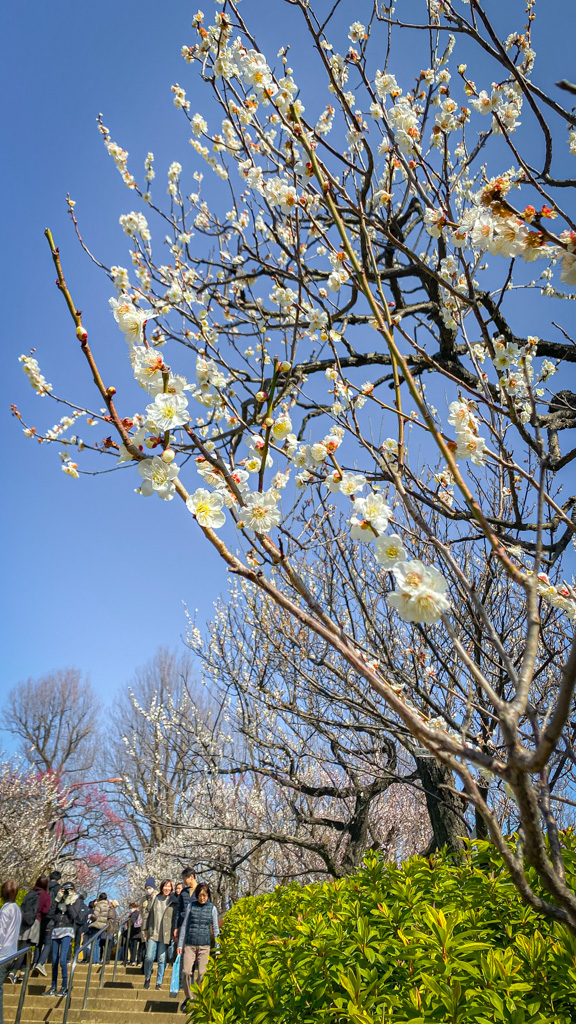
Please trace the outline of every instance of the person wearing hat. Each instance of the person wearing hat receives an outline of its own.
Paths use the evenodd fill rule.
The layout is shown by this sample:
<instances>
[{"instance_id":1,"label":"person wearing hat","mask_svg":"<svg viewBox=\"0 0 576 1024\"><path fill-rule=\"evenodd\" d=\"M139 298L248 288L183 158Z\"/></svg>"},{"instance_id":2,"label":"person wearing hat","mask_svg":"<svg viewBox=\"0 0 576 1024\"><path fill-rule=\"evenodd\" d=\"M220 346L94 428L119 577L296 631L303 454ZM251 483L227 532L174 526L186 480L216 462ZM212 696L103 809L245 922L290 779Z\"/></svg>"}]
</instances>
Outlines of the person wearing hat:
<instances>
[{"instance_id":1,"label":"person wearing hat","mask_svg":"<svg viewBox=\"0 0 576 1024\"><path fill-rule=\"evenodd\" d=\"M67 960L75 930L81 911L78 895L72 882L65 882L57 894L52 935L52 986L45 994L52 996L65 996L67 992L68 972L68 965ZM58 972L58 966L60 962L62 981L61 988L57 992Z\"/></svg>"}]
</instances>

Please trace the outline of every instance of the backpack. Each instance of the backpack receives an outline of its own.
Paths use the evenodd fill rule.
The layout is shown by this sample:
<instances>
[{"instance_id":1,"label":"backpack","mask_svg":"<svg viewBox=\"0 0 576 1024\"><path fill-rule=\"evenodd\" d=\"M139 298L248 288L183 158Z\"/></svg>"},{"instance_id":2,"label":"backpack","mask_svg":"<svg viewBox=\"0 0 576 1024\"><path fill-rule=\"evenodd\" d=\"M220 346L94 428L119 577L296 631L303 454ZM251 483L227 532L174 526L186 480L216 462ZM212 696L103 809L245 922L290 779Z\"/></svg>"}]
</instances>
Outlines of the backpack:
<instances>
[{"instance_id":1,"label":"backpack","mask_svg":"<svg viewBox=\"0 0 576 1024\"><path fill-rule=\"evenodd\" d=\"M39 891L31 890L25 895L21 906L22 924L22 928L28 928L32 926L37 919L40 901L40 895Z\"/></svg>"},{"instance_id":2,"label":"backpack","mask_svg":"<svg viewBox=\"0 0 576 1024\"><path fill-rule=\"evenodd\" d=\"M89 915L89 909L83 900L79 897L78 917L76 923L78 927L82 927L87 924L88 919Z\"/></svg>"}]
</instances>

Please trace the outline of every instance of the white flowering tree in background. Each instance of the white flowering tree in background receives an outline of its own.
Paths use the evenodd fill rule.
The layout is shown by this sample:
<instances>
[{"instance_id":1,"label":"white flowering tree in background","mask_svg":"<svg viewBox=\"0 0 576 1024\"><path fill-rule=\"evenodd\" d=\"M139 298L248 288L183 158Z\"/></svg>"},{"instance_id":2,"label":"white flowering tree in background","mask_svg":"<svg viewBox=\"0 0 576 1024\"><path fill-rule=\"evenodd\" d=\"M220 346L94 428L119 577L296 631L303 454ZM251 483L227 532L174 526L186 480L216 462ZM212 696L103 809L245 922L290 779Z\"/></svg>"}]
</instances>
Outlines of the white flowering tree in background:
<instances>
[{"instance_id":1,"label":"white flowering tree in background","mask_svg":"<svg viewBox=\"0 0 576 1024\"><path fill-rule=\"evenodd\" d=\"M4 758L0 763L0 878L4 881L9 878L15 878L22 887L32 885L38 875L52 869L58 860L62 851L62 837L56 827L58 812L62 804L62 798L56 778L48 773L41 773L32 768L28 768L17 759Z\"/></svg>"},{"instance_id":2,"label":"white flowering tree in background","mask_svg":"<svg viewBox=\"0 0 576 1024\"><path fill-rule=\"evenodd\" d=\"M167 204L157 197L152 153L147 158L142 182L102 121L102 137L130 192L132 210L119 220L130 241L131 268L104 267L116 291L110 303L139 392L110 386L98 369L101 338L92 339L65 282L58 249L47 231L56 271L102 411L91 411L66 397L66 415L48 432L22 423L26 434L59 443L65 473L78 478L98 452L137 482L140 496L185 502L198 543L212 544L229 570L256 586L370 687L390 720L449 774L458 800L476 810L527 903L576 930L576 897L565 884L561 837L554 816L557 779L571 769L576 649L572 642L576 592L569 578L576 498L572 493L576 399L570 380L576 356L566 305L576 283L576 226L566 203L575 180L568 165L576 151L576 120L569 91L549 95L540 83L534 47L538 30L533 0L502 5L493 23L478 0L411 0L399 12L368 1L354 5L359 20L345 26L338 5L314 10L303 0L274 0L274 13L296 15L310 84L310 54L317 60L312 85L302 90L285 46L278 55L263 54L239 4L225 0L211 17L194 16L195 39L183 47L187 88L207 96L211 116L194 111L182 85L173 86L174 100L191 135L192 168L170 165ZM490 791L493 777L503 784L515 806L519 842L507 843ZM21 359L38 394L56 397L32 354ZM326 565L337 579L346 609L327 602ZM95 441L80 440L75 424L82 419L99 430ZM529 884L526 866L533 868L550 897L543 900ZM549 383L560 366L562 387ZM216 176L207 188L201 167Z\"/></svg>"}]
</instances>

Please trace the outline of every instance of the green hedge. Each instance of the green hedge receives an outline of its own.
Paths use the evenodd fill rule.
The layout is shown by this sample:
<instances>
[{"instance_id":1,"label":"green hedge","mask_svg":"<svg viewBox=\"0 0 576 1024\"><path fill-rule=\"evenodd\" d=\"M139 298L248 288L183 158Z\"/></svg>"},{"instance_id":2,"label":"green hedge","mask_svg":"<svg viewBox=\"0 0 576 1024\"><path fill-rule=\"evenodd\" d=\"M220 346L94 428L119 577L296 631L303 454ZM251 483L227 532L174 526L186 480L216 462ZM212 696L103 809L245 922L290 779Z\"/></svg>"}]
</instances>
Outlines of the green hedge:
<instances>
[{"instance_id":1,"label":"green hedge","mask_svg":"<svg viewBox=\"0 0 576 1024\"><path fill-rule=\"evenodd\" d=\"M562 926L545 922L521 902L502 864L488 844L475 843L465 864L454 864L444 854L432 859L415 858L398 868L371 854L357 875L331 883L277 888L273 894L240 900L226 916L219 959L212 961L190 1015L192 1024L394 1024L434 1022L534 1024L573 1024L576 1020L576 939ZM575 840L566 836L569 882L576 880Z\"/></svg>"}]
</instances>

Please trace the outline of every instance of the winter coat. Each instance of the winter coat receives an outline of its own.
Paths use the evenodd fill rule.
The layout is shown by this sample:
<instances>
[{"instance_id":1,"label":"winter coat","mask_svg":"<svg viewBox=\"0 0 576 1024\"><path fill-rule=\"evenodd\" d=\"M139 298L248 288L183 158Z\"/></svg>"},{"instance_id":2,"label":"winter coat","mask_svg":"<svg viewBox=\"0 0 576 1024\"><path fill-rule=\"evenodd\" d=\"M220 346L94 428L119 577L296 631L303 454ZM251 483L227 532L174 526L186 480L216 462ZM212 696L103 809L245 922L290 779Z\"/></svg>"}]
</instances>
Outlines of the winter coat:
<instances>
[{"instance_id":1,"label":"winter coat","mask_svg":"<svg viewBox=\"0 0 576 1024\"><path fill-rule=\"evenodd\" d=\"M174 921L177 904L177 898L172 894L167 897L157 895L151 906L145 926L145 930L149 939L169 944L173 940Z\"/></svg>"},{"instance_id":2,"label":"winter coat","mask_svg":"<svg viewBox=\"0 0 576 1024\"><path fill-rule=\"evenodd\" d=\"M107 931L110 935L114 933L116 929L117 921L117 916L116 909L110 905L109 905L107 917Z\"/></svg>"},{"instance_id":3,"label":"winter coat","mask_svg":"<svg viewBox=\"0 0 576 1024\"><path fill-rule=\"evenodd\" d=\"M191 900L188 904L183 922L179 933L178 948L183 948L187 945L195 946L210 946L212 933L216 943L219 935L219 925L217 909L209 899L203 904Z\"/></svg>"},{"instance_id":4,"label":"winter coat","mask_svg":"<svg viewBox=\"0 0 576 1024\"><path fill-rule=\"evenodd\" d=\"M178 907L174 925L175 929L181 930L180 929L185 916L188 905L190 901L196 902L196 898L194 895L195 888L191 887L190 888L184 887L178 899Z\"/></svg>"},{"instance_id":5,"label":"winter coat","mask_svg":"<svg viewBox=\"0 0 576 1024\"><path fill-rule=\"evenodd\" d=\"M48 931L52 929L56 910L56 898L60 890L61 882L55 879L50 879L48 894L49 894L51 903L47 918L46 927Z\"/></svg>"},{"instance_id":6,"label":"winter coat","mask_svg":"<svg viewBox=\"0 0 576 1024\"><path fill-rule=\"evenodd\" d=\"M52 902L49 893L38 887L34 887L33 891L39 892L39 906L37 918L40 921L48 915L51 909Z\"/></svg>"},{"instance_id":7,"label":"winter coat","mask_svg":"<svg viewBox=\"0 0 576 1024\"><path fill-rule=\"evenodd\" d=\"M140 911L142 919L143 925L144 926L149 914L152 904L158 894L159 893L155 892L150 895L146 893L142 900L140 904Z\"/></svg>"},{"instance_id":8,"label":"winter coat","mask_svg":"<svg viewBox=\"0 0 576 1024\"><path fill-rule=\"evenodd\" d=\"M110 908L107 900L101 900L95 902L92 920L90 922L90 928L94 929L98 931L108 926L108 916Z\"/></svg>"},{"instance_id":9,"label":"winter coat","mask_svg":"<svg viewBox=\"0 0 576 1024\"><path fill-rule=\"evenodd\" d=\"M55 913L53 921L54 928L70 928L75 929L81 913L81 903L77 893L73 893L56 902Z\"/></svg>"}]
</instances>

